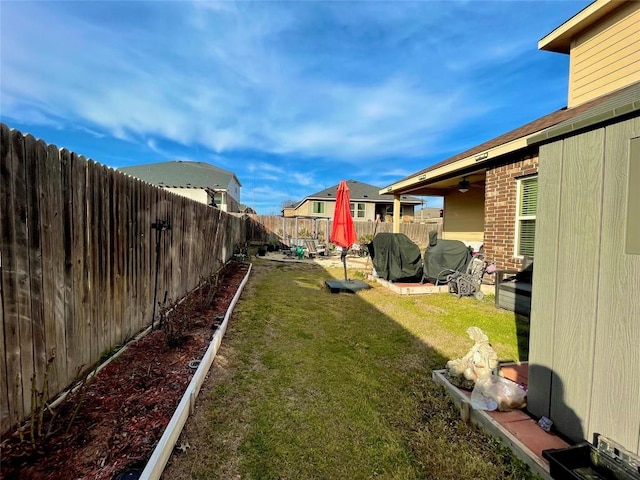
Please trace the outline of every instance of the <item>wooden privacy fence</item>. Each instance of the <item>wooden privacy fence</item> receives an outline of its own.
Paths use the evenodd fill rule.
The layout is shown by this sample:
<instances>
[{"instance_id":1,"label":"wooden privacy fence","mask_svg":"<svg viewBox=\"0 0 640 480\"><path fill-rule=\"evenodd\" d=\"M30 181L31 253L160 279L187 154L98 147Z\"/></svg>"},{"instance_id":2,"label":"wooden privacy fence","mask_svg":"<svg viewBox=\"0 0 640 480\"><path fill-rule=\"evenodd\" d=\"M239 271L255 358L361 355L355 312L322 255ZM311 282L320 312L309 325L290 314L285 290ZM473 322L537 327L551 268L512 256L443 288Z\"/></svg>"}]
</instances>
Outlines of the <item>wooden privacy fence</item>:
<instances>
[{"instance_id":1,"label":"wooden privacy fence","mask_svg":"<svg viewBox=\"0 0 640 480\"><path fill-rule=\"evenodd\" d=\"M255 241L268 242L272 240L279 241L287 245L293 244L295 238L308 238L316 236L326 241L330 233L332 219L320 218L314 219L306 217L290 217L251 215L249 216L265 228L258 228L256 233L250 236L250 240ZM428 243L428 235L430 231L438 231L438 237L442 237L442 223L440 219L435 219L430 223L400 223L400 232L406 235L415 243L421 247L426 247ZM392 222L383 222L376 225L374 222L359 222L354 222L358 238L382 232L392 233L393 226Z\"/></svg>"},{"instance_id":2,"label":"wooden privacy fence","mask_svg":"<svg viewBox=\"0 0 640 480\"><path fill-rule=\"evenodd\" d=\"M233 254L235 248L245 242L245 220L170 193L68 151L21 134L1 124L0 196L0 343L4 346L0 359L0 431L5 432L30 415L33 389L42 390L46 375L48 382L47 398L55 396L96 363L102 355L121 345L152 322L156 269L156 240L159 240L158 302L167 294L170 299L179 299L221 267ZM158 231L151 226L158 221L168 222L170 230Z\"/></svg>"}]
</instances>

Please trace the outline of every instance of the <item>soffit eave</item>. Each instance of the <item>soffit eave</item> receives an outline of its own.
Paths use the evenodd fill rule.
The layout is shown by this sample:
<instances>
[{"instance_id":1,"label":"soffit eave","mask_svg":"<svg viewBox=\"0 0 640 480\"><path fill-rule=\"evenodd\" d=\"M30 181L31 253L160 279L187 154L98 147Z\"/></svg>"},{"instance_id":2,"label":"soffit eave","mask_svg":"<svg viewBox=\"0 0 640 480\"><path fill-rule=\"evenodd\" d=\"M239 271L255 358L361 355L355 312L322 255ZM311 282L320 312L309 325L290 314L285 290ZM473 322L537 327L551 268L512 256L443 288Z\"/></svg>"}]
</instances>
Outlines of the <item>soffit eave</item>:
<instances>
[{"instance_id":1,"label":"soffit eave","mask_svg":"<svg viewBox=\"0 0 640 480\"><path fill-rule=\"evenodd\" d=\"M538 49L552 52L569 54L572 40L581 32L588 28L610 12L624 4L618 0L596 0L541 39L538 43Z\"/></svg>"},{"instance_id":2,"label":"soffit eave","mask_svg":"<svg viewBox=\"0 0 640 480\"><path fill-rule=\"evenodd\" d=\"M527 140L530 136L525 136L492 148L485 151L474 154L454 162L442 166L433 170L412 176L402 181L390 185L379 191L380 194L409 194L419 188L427 188L430 183L458 175L463 171L479 166L483 166L490 161L498 157L526 148L528 144Z\"/></svg>"}]
</instances>

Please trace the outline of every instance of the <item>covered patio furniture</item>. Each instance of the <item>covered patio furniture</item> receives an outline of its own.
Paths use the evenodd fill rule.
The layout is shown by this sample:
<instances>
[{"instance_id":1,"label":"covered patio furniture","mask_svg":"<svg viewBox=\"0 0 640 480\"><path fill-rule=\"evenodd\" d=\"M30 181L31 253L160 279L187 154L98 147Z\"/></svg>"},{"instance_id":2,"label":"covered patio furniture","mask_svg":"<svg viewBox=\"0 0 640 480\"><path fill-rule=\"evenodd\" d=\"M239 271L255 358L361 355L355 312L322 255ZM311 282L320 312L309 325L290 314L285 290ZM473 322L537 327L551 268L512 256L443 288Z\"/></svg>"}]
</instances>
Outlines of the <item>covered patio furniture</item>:
<instances>
[{"instance_id":1,"label":"covered patio furniture","mask_svg":"<svg viewBox=\"0 0 640 480\"><path fill-rule=\"evenodd\" d=\"M368 248L378 277L393 282L412 282L419 283L422 277L422 262L420 248L404 234L396 233L378 233L373 239Z\"/></svg>"},{"instance_id":2,"label":"covered patio furniture","mask_svg":"<svg viewBox=\"0 0 640 480\"><path fill-rule=\"evenodd\" d=\"M450 275L456 273L460 274L465 272L468 264L472 257L470 248L461 241L455 240L448 240L438 239L436 230L429 232L429 245L424 253L424 269L422 281L437 284L448 283Z\"/></svg>"}]
</instances>

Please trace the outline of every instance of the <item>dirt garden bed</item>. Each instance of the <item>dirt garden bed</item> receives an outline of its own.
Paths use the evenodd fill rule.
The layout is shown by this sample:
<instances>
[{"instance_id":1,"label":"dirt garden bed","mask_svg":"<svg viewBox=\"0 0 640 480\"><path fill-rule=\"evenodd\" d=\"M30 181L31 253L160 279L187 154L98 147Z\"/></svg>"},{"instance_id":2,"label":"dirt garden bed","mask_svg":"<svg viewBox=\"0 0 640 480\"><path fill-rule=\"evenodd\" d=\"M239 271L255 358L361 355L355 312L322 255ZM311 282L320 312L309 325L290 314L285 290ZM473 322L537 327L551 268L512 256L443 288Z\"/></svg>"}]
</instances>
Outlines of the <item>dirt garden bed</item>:
<instances>
[{"instance_id":1,"label":"dirt garden bed","mask_svg":"<svg viewBox=\"0 0 640 480\"><path fill-rule=\"evenodd\" d=\"M227 265L218 276L190 295L165 318L162 329L155 330L128 345L124 351L55 407L43 411L43 419L27 422L21 433L17 431L2 439L1 450L0 479L104 479L135 478L136 472L143 469L170 420L212 338L249 268L248 264L233 262Z\"/></svg>"}]
</instances>

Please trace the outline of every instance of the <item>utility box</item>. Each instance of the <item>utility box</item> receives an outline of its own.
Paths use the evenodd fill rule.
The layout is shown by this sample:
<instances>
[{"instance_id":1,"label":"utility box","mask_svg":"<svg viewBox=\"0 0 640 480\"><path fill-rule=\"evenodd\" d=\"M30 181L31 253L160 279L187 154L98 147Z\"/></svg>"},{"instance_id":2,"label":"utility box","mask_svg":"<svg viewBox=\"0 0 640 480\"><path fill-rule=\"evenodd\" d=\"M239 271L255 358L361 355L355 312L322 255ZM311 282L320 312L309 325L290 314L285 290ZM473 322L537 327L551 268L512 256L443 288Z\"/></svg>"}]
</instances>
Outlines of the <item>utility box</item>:
<instances>
[{"instance_id":1,"label":"utility box","mask_svg":"<svg viewBox=\"0 0 640 480\"><path fill-rule=\"evenodd\" d=\"M555 480L640 480L640 458L627 451L615 442L596 433L593 445L585 442L564 449L549 449L542 452L543 457L549 461L551 477Z\"/></svg>"}]
</instances>

